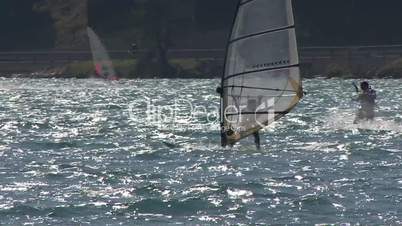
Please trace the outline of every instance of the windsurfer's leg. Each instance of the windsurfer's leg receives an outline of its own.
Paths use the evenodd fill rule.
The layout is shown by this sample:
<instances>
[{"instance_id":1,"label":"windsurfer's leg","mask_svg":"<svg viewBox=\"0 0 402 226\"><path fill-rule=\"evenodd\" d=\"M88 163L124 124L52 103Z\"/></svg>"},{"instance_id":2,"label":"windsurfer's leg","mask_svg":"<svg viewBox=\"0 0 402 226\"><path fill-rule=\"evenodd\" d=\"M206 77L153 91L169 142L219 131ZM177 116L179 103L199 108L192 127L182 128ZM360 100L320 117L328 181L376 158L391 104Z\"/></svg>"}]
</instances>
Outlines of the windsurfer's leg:
<instances>
[{"instance_id":1,"label":"windsurfer's leg","mask_svg":"<svg viewBox=\"0 0 402 226\"><path fill-rule=\"evenodd\" d=\"M224 147L228 146L228 137L232 136L234 132L230 129L226 129L222 123L221 126L221 141L222 147Z\"/></svg>"},{"instance_id":2,"label":"windsurfer's leg","mask_svg":"<svg viewBox=\"0 0 402 226\"><path fill-rule=\"evenodd\" d=\"M221 145L222 147L226 147L227 145L227 141L225 133L222 132L221 135Z\"/></svg>"},{"instance_id":3,"label":"windsurfer's leg","mask_svg":"<svg viewBox=\"0 0 402 226\"><path fill-rule=\"evenodd\" d=\"M358 124L360 120L361 119L357 116L356 116L353 122L353 124Z\"/></svg>"},{"instance_id":4,"label":"windsurfer's leg","mask_svg":"<svg viewBox=\"0 0 402 226\"><path fill-rule=\"evenodd\" d=\"M256 132L252 135L254 135L255 143L257 149L260 150L260 137L258 132Z\"/></svg>"},{"instance_id":5,"label":"windsurfer's leg","mask_svg":"<svg viewBox=\"0 0 402 226\"><path fill-rule=\"evenodd\" d=\"M361 120L363 116L362 113L363 115L362 109L359 109L357 113L356 112L356 116L353 123L354 124L360 123L358 122Z\"/></svg>"},{"instance_id":6,"label":"windsurfer's leg","mask_svg":"<svg viewBox=\"0 0 402 226\"><path fill-rule=\"evenodd\" d=\"M368 112L367 113L367 119L371 121L374 120L375 116L375 113L373 109Z\"/></svg>"}]
</instances>

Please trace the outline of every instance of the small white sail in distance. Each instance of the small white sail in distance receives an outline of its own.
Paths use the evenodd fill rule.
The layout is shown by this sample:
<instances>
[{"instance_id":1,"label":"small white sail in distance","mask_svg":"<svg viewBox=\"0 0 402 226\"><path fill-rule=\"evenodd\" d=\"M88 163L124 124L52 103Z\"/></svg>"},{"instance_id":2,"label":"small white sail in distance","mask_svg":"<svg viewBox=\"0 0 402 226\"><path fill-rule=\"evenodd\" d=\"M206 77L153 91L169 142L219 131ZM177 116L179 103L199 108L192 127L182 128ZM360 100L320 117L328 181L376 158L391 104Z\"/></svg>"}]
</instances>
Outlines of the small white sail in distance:
<instances>
[{"instance_id":1,"label":"small white sail in distance","mask_svg":"<svg viewBox=\"0 0 402 226\"><path fill-rule=\"evenodd\" d=\"M222 146L232 145L240 140L257 132L288 113L294 108L303 96L302 84L300 72L292 5L291 0L240 0L235 20L227 48L224 74L222 78L220 91L221 95L221 130Z\"/></svg>"},{"instance_id":2,"label":"small white sail in distance","mask_svg":"<svg viewBox=\"0 0 402 226\"><path fill-rule=\"evenodd\" d=\"M97 77L99 77L110 80L118 80L118 77L114 68L113 65L112 61L105 47L102 43L100 39L93 30L92 28L88 27L87 28L87 32L89 40L92 56L93 61L95 69L95 73Z\"/></svg>"}]
</instances>

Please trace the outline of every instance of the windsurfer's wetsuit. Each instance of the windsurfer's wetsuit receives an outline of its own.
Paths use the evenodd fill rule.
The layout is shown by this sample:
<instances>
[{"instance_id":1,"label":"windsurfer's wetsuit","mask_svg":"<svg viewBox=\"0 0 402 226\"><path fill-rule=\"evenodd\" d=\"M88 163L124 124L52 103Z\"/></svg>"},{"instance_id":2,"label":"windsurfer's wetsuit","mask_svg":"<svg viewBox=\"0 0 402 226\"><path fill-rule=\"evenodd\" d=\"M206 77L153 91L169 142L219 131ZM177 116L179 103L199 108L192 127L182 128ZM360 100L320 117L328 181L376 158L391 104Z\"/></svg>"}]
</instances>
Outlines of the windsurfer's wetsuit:
<instances>
[{"instance_id":1,"label":"windsurfer's wetsuit","mask_svg":"<svg viewBox=\"0 0 402 226\"><path fill-rule=\"evenodd\" d=\"M360 108L357 113L354 123L357 123L361 120L373 120L375 116L375 109L376 105L375 101L377 97L376 92L374 89L370 88L367 89L362 91L359 95L356 100L360 102Z\"/></svg>"}]
</instances>

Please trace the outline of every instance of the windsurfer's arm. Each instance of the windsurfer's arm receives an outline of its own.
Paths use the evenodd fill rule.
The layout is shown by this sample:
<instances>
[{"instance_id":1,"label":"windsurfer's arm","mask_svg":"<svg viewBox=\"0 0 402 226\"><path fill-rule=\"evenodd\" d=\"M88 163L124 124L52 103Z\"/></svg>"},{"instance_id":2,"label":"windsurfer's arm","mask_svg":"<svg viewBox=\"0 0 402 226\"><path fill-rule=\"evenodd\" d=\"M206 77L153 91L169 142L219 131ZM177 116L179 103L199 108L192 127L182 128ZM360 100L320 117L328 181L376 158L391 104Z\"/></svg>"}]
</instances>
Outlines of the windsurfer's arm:
<instances>
[{"instance_id":1,"label":"windsurfer's arm","mask_svg":"<svg viewBox=\"0 0 402 226\"><path fill-rule=\"evenodd\" d=\"M357 82L352 82L353 87L354 87L357 94L359 94L355 97L352 97L352 101L360 101L360 96L361 96L359 88L357 84L355 83Z\"/></svg>"},{"instance_id":2,"label":"windsurfer's arm","mask_svg":"<svg viewBox=\"0 0 402 226\"><path fill-rule=\"evenodd\" d=\"M357 82L353 82L352 84L354 87L356 92L359 93L359 88L357 84L355 83Z\"/></svg>"}]
</instances>

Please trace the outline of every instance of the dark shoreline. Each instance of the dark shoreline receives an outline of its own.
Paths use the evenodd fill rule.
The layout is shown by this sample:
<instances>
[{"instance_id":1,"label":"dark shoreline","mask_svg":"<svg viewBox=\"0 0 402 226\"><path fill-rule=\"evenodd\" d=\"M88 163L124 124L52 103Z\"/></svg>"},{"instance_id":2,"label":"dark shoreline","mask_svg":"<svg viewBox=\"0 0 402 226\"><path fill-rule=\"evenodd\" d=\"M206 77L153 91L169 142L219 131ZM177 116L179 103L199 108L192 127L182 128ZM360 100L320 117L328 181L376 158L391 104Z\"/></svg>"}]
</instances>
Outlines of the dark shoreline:
<instances>
[{"instance_id":1,"label":"dark shoreline","mask_svg":"<svg viewBox=\"0 0 402 226\"><path fill-rule=\"evenodd\" d=\"M345 46L333 47L329 46L301 47L299 52L301 73L307 78L321 77L336 78L402 78L402 45L386 45L382 46ZM156 76L161 70L158 65L151 65L142 71L142 66L138 65L137 56L130 55L125 51L110 51L115 68L120 77L130 79L181 78L185 79L189 78L208 79L219 77L223 73L224 57L224 49L171 49L168 53L168 59L170 66L174 69L170 76ZM46 51L14 52L0 52L0 73L5 77L42 78L88 78L93 72L90 51ZM147 50L138 50L142 53Z\"/></svg>"},{"instance_id":2,"label":"dark shoreline","mask_svg":"<svg viewBox=\"0 0 402 226\"><path fill-rule=\"evenodd\" d=\"M40 75L18 74L18 75L13 74L7 75L3 74L0 75L0 79L92 79L92 76L85 76L63 75L56 75L52 76ZM398 76L373 77L365 76L337 76L339 77L331 76L333 77L318 75L316 76L304 76L303 79L321 79L325 80L336 79L345 79L343 80L355 79L402 79L402 77ZM202 80L213 79L221 79L221 77L213 76L205 76L199 77L195 76L175 77L150 77L144 76L142 77L123 77L120 79L129 80L133 80L140 79L144 80L163 79L176 79L185 80L198 79Z\"/></svg>"}]
</instances>

